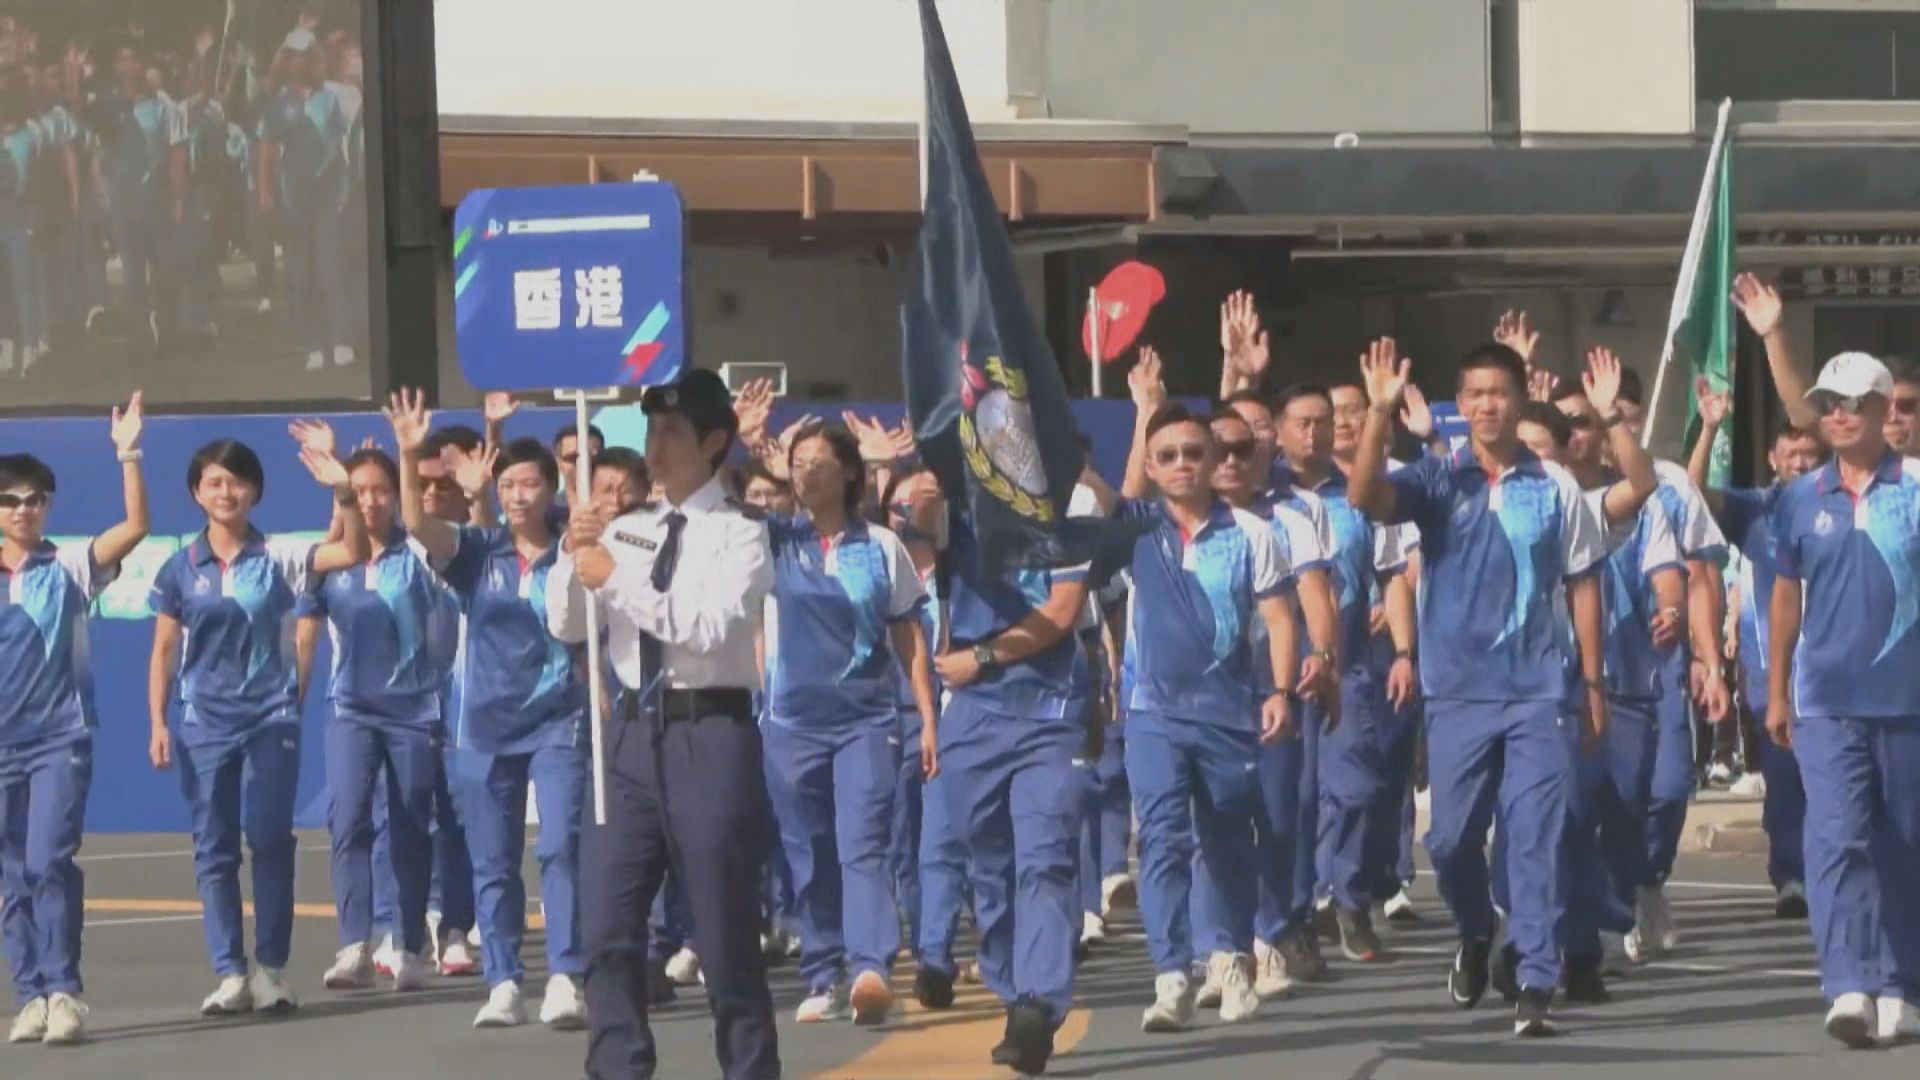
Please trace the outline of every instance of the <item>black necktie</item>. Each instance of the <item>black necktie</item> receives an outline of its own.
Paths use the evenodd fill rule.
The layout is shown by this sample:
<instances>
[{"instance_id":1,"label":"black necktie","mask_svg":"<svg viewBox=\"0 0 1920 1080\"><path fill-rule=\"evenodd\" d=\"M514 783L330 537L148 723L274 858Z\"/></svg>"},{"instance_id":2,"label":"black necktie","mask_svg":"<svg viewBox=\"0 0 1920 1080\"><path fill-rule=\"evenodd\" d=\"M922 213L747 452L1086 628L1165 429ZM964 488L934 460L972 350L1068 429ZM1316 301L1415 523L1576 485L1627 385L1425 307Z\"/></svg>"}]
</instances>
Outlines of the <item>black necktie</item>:
<instances>
[{"instance_id":1,"label":"black necktie","mask_svg":"<svg viewBox=\"0 0 1920 1080\"><path fill-rule=\"evenodd\" d=\"M680 552L682 533L687 522L686 516L677 510L666 514L667 534L656 556L652 570L651 583L656 592L664 593L668 591L672 581Z\"/></svg>"}]
</instances>

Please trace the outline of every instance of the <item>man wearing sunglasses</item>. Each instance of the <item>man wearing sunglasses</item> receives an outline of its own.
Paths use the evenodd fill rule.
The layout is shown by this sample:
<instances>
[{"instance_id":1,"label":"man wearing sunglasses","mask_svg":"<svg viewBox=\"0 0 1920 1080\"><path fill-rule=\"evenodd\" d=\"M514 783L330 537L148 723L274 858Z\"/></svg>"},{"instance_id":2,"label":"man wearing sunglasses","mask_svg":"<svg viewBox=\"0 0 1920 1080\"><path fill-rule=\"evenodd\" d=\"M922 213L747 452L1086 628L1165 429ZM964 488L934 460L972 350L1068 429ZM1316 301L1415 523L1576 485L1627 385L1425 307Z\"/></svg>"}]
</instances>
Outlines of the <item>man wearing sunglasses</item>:
<instances>
[{"instance_id":1,"label":"man wearing sunglasses","mask_svg":"<svg viewBox=\"0 0 1920 1080\"><path fill-rule=\"evenodd\" d=\"M1202 864L1217 894L1231 952L1222 981L1221 1020L1231 1023L1250 1018L1259 1008L1251 956L1258 889L1252 824L1262 809L1258 748L1289 736L1298 722L1294 706L1302 672L1289 589L1295 569L1267 521L1218 497L1209 485L1220 457L1206 420L1165 399L1157 355L1147 348L1128 377L1138 415L1117 517L1154 523L1134 545L1127 643L1127 771L1139 825L1141 907L1156 977L1154 1003L1143 1013L1143 1031L1172 1033L1191 1026L1195 997L1188 975L1195 953L1188 920L1196 835ZM1266 650L1273 676L1271 693L1259 689L1255 619L1266 628ZM1303 566L1325 559L1309 533L1294 550ZM1321 664L1304 672L1318 682L1328 674ZM1159 488L1159 500L1144 500L1150 482Z\"/></svg>"},{"instance_id":2,"label":"man wearing sunglasses","mask_svg":"<svg viewBox=\"0 0 1920 1080\"><path fill-rule=\"evenodd\" d=\"M1511 900L1507 935L1519 951L1516 1036L1551 1034L1550 1004L1561 977L1559 930L1567 913L1567 841L1576 791L1578 754L1598 749L1607 727L1599 566L1603 553L1599 523L1573 475L1527 451L1517 435L1527 376L1520 356L1504 344L1478 346L1460 360L1457 400L1471 443L1450 456L1430 456L1389 475L1385 457L1408 382L1410 365L1387 338L1375 343L1362 363L1370 404L1348 498L1375 522L1418 524L1427 568L1419 620L1433 821L1427 839L1441 894L1453 913L1460 939L1448 981L1449 996L1459 1008L1475 1007L1487 988L1495 922L1484 846L1497 804L1506 833ZM1566 706L1567 675L1577 657L1585 689L1585 716L1576 720ZM1573 641L1565 631L1568 611L1574 623Z\"/></svg>"},{"instance_id":3,"label":"man wearing sunglasses","mask_svg":"<svg viewBox=\"0 0 1920 1080\"><path fill-rule=\"evenodd\" d=\"M1884 429L1895 384L1885 365L1865 353L1844 353L1827 362L1808 397L1835 460L1787 485L1772 514L1778 569L1771 601L1768 733L1777 745L1794 748L1806 786L1805 848L1812 926L1824 991L1833 998L1825 1030L1852 1047L1920 1036L1920 1014L1911 998L1920 985L1920 941L1912 917L1920 907L1920 680L1920 530L1920 466L1888 446Z\"/></svg>"}]
</instances>

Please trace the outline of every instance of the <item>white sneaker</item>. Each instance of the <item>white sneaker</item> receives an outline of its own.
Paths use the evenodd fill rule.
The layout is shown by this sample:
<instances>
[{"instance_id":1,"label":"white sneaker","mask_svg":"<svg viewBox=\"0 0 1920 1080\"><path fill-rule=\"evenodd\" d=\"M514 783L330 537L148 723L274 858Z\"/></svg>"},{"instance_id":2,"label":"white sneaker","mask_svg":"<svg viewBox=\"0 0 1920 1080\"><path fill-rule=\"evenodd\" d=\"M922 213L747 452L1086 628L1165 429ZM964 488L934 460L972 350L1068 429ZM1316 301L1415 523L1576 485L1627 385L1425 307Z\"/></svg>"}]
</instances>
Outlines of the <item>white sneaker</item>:
<instances>
[{"instance_id":1,"label":"white sneaker","mask_svg":"<svg viewBox=\"0 0 1920 1080\"><path fill-rule=\"evenodd\" d=\"M665 968L666 975L678 986L692 986L698 984L701 978L701 967L699 957L689 948L684 946L667 961Z\"/></svg>"},{"instance_id":2,"label":"white sneaker","mask_svg":"<svg viewBox=\"0 0 1920 1080\"><path fill-rule=\"evenodd\" d=\"M428 971L425 960L417 954L404 952L397 954L391 971L392 989L397 993L416 991L424 988L427 983Z\"/></svg>"},{"instance_id":3,"label":"white sneaker","mask_svg":"<svg viewBox=\"0 0 1920 1080\"><path fill-rule=\"evenodd\" d=\"M333 348L333 362L335 366L343 367L352 365L356 358L355 350L351 346L341 345Z\"/></svg>"},{"instance_id":4,"label":"white sneaker","mask_svg":"<svg viewBox=\"0 0 1920 1080\"><path fill-rule=\"evenodd\" d=\"M350 991L370 988L374 984L375 966L365 942L348 945L338 950L335 961L323 976L323 985L330 991Z\"/></svg>"},{"instance_id":5,"label":"white sneaker","mask_svg":"<svg viewBox=\"0 0 1920 1080\"><path fill-rule=\"evenodd\" d=\"M1669 902L1664 892L1664 884L1649 887L1647 901L1647 913L1650 919L1655 941L1662 952L1671 952L1679 945L1679 938Z\"/></svg>"},{"instance_id":6,"label":"white sneaker","mask_svg":"<svg viewBox=\"0 0 1920 1080\"><path fill-rule=\"evenodd\" d=\"M256 1010L272 1014L293 1012L298 1006L297 1000L287 983L283 969L261 966L256 968L251 980L251 988Z\"/></svg>"},{"instance_id":7,"label":"white sneaker","mask_svg":"<svg viewBox=\"0 0 1920 1080\"><path fill-rule=\"evenodd\" d=\"M488 1000L476 1015L472 1025L476 1028L509 1028L524 1025L527 1019L525 1004L519 982L505 981L494 986L490 992Z\"/></svg>"},{"instance_id":8,"label":"white sneaker","mask_svg":"<svg viewBox=\"0 0 1920 1080\"><path fill-rule=\"evenodd\" d=\"M1875 1044L1878 1024L1877 1012L1873 1000L1863 993L1851 992L1840 995L1833 1003L1825 1019L1825 1030L1829 1036L1852 1048L1866 1048Z\"/></svg>"},{"instance_id":9,"label":"white sneaker","mask_svg":"<svg viewBox=\"0 0 1920 1080\"><path fill-rule=\"evenodd\" d=\"M1386 901L1382 907L1382 914L1388 922L1409 922L1418 921L1418 914L1405 887L1402 887L1396 895Z\"/></svg>"},{"instance_id":10,"label":"white sneaker","mask_svg":"<svg viewBox=\"0 0 1920 1080\"><path fill-rule=\"evenodd\" d=\"M483 945L483 937L478 926L476 925L467 931L466 937L470 946L475 949L480 949Z\"/></svg>"},{"instance_id":11,"label":"white sneaker","mask_svg":"<svg viewBox=\"0 0 1920 1080\"><path fill-rule=\"evenodd\" d=\"M863 971L854 981L848 996L853 1023L860 1026L879 1026L885 1024L890 1015L894 1000L894 994L887 978L878 971Z\"/></svg>"},{"instance_id":12,"label":"white sneaker","mask_svg":"<svg viewBox=\"0 0 1920 1080\"><path fill-rule=\"evenodd\" d=\"M1215 952L1210 955L1207 965L1205 980L1197 991L1194 1004L1200 1008L1216 1008L1221 1005L1227 975L1233 966L1234 954L1223 952Z\"/></svg>"},{"instance_id":13,"label":"white sneaker","mask_svg":"<svg viewBox=\"0 0 1920 1080\"><path fill-rule=\"evenodd\" d=\"M1875 1041L1883 1046L1890 1046L1896 1043L1920 1038L1920 1010L1902 999L1888 996L1881 996L1877 1001L1877 1023Z\"/></svg>"},{"instance_id":14,"label":"white sneaker","mask_svg":"<svg viewBox=\"0 0 1920 1080\"><path fill-rule=\"evenodd\" d=\"M7 1041L12 1044L23 1044L41 1041L45 1036L48 1025L48 1001L43 997L38 997L29 1001L21 1008L12 1025Z\"/></svg>"},{"instance_id":15,"label":"white sneaker","mask_svg":"<svg viewBox=\"0 0 1920 1080\"><path fill-rule=\"evenodd\" d=\"M1263 999L1271 999L1285 996L1291 992L1292 984L1283 954L1263 940L1256 938L1254 947L1255 975L1254 987L1256 994Z\"/></svg>"},{"instance_id":16,"label":"white sneaker","mask_svg":"<svg viewBox=\"0 0 1920 1080\"><path fill-rule=\"evenodd\" d=\"M479 966L464 935L454 931L442 938L438 953L438 967L441 976L454 977L472 976L478 973Z\"/></svg>"},{"instance_id":17,"label":"white sneaker","mask_svg":"<svg viewBox=\"0 0 1920 1080\"><path fill-rule=\"evenodd\" d=\"M1106 876L1102 881L1102 916L1108 916L1116 910L1131 910L1137 907L1138 894L1136 881L1129 874L1121 873Z\"/></svg>"},{"instance_id":18,"label":"white sneaker","mask_svg":"<svg viewBox=\"0 0 1920 1080\"><path fill-rule=\"evenodd\" d=\"M236 1015L251 1012L255 1006L255 999L248 978L244 975L229 975L223 977L215 991L204 999L201 1008L201 1015L210 1017Z\"/></svg>"},{"instance_id":19,"label":"white sneaker","mask_svg":"<svg viewBox=\"0 0 1920 1080\"><path fill-rule=\"evenodd\" d=\"M822 991L812 994L801 1003L796 1012L795 1019L797 1023L820 1023L836 1021L848 1018L851 1014L849 1006L846 987L842 984L837 983Z\"/></svg>"},{"instance_id":20,"label":"white sneaker","mask_svg":"<svg viewBox=\"0 0 1920 1080\"><path fill-rule=\"evenodd\" d=\"M47 1046L65 1046L76 1045L84 1041L88 1007L76 998L66 993L54 993L48 1001L45 1031L43 1041Z\"/></svg>"},{"instance_id":21,"label":"white sneaker","mask_svg":"<svg viewBox=\"0 0 1920 1080\"><path fill-rule=\"evenodd\" d=\"M1106 924L1100 915L1086 911L1083 915L1083 928L1080 940L1084 945L1106 941Z\"/></svg>"},{"instance_id":22,"label":"white sneaker","mask_svg":"<svg viewBox=\"0 0 1920 1080\"><path fill-rule=\"evenodd\" d=\"M1184 1031L1192 1026L1195 1003L1194 994L1187 975L1181 972L1167 972L1157 976L1155 984L1156 1001L1143 1013L1142 1031L1148 1033L1172 1033Z\"/></svg>"},{"instance_id":23,"label":"white sneaker","mask_svg":"<svg viewBox=\"0 0 1920 1080\"><path fill-rule=\"evenodd\" d=\"M326 357L323 351L317 350L312 350L308 352L306 363L306 370L310 372L322 370L326 367Z\"/></svg>"},{"instance_id":24,"label":"white sneaker","mask_svg":"<svg viewBox=\"0 0 1920 1080\"><path fill-rule=\"evenodd\" d=\"M1766 783L1763 773L1755 771L1745 773L1731 784L1728 792L1736 797L1747 798L1764 798L1766 794Z\"/></svg>"},{"instance_id":25,"label":"white sneaker","mask_svg":"<svg viewBox=\"0 0 1920 1080\"><path fill-rule=\"evenodd\" d=\"M1707 780L1710 785L1730 785L1734 778L1731 766L1724 762L1716 761L1709 768L1707 772Z\"/></svg>"},{"instance_id":26,"label":"white sneaker","mask_svg":"<svg viewBox=\"0 0 1920 1080\"><path fill-rule=\"evenodd\" d=\"M1254 960L1249 954L1234 954L1224 976L1220 1008L1220 1018L1223 1023L1236 1023L1252 1017L1257 1013L1261 1001L1254 984Z\"/></svg>"},{"instance_id":27,"label":"white sneaker","mask_svg":"<svg viewBox=\"0 0 1920 1080\"><path fill-rule=\"evenodd\" d=\"M1670 917L1663 891L1657 886L1643 886L1636 889L1636 920L1633 928L1624 941L1625 950L1629 958L1636 963L1647 963L1671 946L1674 935L1668 923Z\"/></svg>"},{"instance_id":28,"label":"white sneaker","mask_svg":"<svg viewBox=\"0 0 1920 1080\"><path fill-rule=\"evenodd\" d=\"M371 961L374 971L382 977L392 977L400 950L396 947L393 935L388 933L383 939L380 945L372 952Z\"/></svg>"},{"instance_id":29,"label":"white sneaker","mask_svg":"<svg viewBox=\"0 0 1920 1080\"><path fill-rule=\"evenodd\" d=\"M586 1006L578 987L571 977L563 974L555 974L550 977L547 983L539 1016L541 1023L555 1030L580 1030L587 1026Z\"/></svg>"}]
</instances>

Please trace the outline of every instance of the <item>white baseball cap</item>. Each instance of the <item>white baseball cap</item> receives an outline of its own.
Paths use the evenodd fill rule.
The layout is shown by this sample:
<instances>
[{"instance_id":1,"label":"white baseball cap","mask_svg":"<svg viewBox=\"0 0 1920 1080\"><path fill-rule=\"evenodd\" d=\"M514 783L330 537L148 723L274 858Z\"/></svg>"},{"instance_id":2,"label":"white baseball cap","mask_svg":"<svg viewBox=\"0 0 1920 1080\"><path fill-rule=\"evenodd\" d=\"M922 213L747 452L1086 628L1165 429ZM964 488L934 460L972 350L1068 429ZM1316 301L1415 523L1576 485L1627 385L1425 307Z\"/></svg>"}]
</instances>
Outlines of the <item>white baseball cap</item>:
<instances>
[{"instance_id":1,"label":"white baseball cap","mask_svg":"<svg viewBox=\"0 0 1920 1080\"><path fill-rule=\"evenodd\" d=\"M1857 398L1872 394L1891 397L1893 386L1893 378L1888 368L1882 361L1864 352L1853 351L1839 354L1833 357L1824 365L1814 386L1807 393L1808 400L1823 394L1846 398Z\"/></svg>"}]
</instances>

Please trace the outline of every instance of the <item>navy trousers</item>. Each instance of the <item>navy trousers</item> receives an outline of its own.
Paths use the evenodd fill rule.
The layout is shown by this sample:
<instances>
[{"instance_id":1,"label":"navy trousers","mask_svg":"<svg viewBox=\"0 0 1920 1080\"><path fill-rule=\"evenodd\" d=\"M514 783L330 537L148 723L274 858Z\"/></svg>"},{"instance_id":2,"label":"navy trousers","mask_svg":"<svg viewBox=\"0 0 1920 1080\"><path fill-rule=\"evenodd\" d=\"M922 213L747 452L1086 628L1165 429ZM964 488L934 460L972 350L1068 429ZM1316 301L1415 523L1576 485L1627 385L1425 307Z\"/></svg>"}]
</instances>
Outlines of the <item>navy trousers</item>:
<instances>
[{"instance_id":1,"label":"navy trousers","mask_svg":"<svg viewBox=\"0 0 1920 1080\"><path fill-rule=\"evenodd\" d=\"M586 955L586 996L592 1027L586 1065L591 1080L651 1080L658 1058L647 1015L648 915L669 867L682 883L694 917L692 939L706 977L706 994L714 1018L716 1058L727 1080L771 1080L781 1073L772 1004L760 942L760 872L772 846L760 733L744 702L737 716L720 713L688 718L659 719L627 696L605 731L607 824L598 826L589 815L583 829L581 903Z\"/></svg>"}]
</instances>

